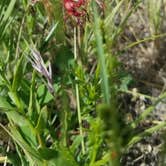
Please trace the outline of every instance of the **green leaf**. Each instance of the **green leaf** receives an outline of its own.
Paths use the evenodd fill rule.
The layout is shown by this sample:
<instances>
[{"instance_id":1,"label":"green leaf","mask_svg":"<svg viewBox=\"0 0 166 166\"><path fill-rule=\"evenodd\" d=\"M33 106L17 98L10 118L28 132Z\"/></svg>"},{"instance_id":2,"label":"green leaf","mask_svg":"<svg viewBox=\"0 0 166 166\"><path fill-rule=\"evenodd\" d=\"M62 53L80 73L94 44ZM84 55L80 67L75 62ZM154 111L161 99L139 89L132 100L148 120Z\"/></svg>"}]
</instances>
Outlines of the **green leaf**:
<instances>
[{"instance_id":1,"label":"green leaf","mask_svg":"<svg viewBox=\"0 0 166 166\"><path fill-rule=\"evenodd\" d=\"M98 55L98 63L99 63L101 68L100 69L101 86L102 92L104 98L104 102L110 105L110 98L111 98L109 82L108 77L108 73L107 69L108 70L106 66L107 66L106 63L106 55L104 49L103 42L103 38L100 26L100 19L97 9L96 3L94 2L93 1L92 5L94 20L94 31L96 43L96 51Z\"/></svg>"},{"instance_id":2,"label":"green leaf","mask_svg":"<svg viewBox=\"0 0 166 166\"><path fill-rule=\"evenodd\" d=\"M48 117L47 107L46 106L42 108L39 116L36 128L36 131L41 132L45 129L47 125L47 121Z\"/></svg>"},{"instance_id":3,"label":"green leaf","mask_svg":"<svg viewBox=\"0 0 166 166\"><path fill-rule=\"evenodd\" d=\"M52 160L50 160L49 165L50 166L78 166L77 162L74 160L73 156L70 152L68 148L64 147L60 146L62 147L58 147L58 155L55 157L58 157Z\"/></svg>"},{"instance_id":4,"label":"green leaf","mask_svg":"<svg viewBox=\"0 0 166 166\"><path fill-rule=\"evenodd\" d=\"M23 68L24 64L24 56L22 56L18 61L15 67L14 72L14 77L12 85L12 91L15 92L16 92L16 91L18 88L20 84L21 79L22 81L23 74L23 70L24 66Z\"/></svg>"},{"instance_id":5,"label":"green leaf","mask_svg":"<svg viewBox=\"0 0 166 166\"><path fill-rule=\"evenodd\" d=\"M0 5L0 20L1 18L0 25L0 38L2 38L4 34L7 29L7 28L10 24L12 20L10 19L9 19L14 8L16 1L17 0L12 0L9 2L8 0L8 2L5 0L1 0ZM7 6L7 10L6 8Z\"/></svg>"},{"instance_id":6,"label":"green leaf","mask_svg":"<svg viewBox=\"0 0 166 166\"><path fill-rule=\"evenodd\" d=\"M7 20L10 16L12 11L14 8L16 1L17 0L11 0L9 5L8 6L7 10L5 12L4 16L3 21L7 21Z\"/></svg>"},{"instance_id":7,"label":"green leaf","mask_svg":"<svg viewBox=\"0 0 166 166\"><path fill-rule=\"evenodd\" d=\"M41 103L45 104L49 102L53 99L53 96L50 94L45 86L46 85L43 85L39 86L39 87L37 91L37 94L40 100L40 104Z\"/></svg>"},{"instance_id":8,"label":"green leaf","mask_svg":"<svg viewBox=\"0 0 166 166\"><path fill-rule=\"evenodd\" d=\"M43 104L47 104L48 103L52 100L54 99L54 95L53 97L51 93L50 95L50 93L47 89L43 83L42 85L40 85L37 91L37 94L39 98L39 102ZM54 84L53 86L56 93L59 89L60 87L58 84Z\"/></svg>"},{"instance_id":9,"label":"green leaf","mask_svg":"<svg viewBox=\"0 0 166 166\"><path fill-rule=\"evenodd\" d=\"M4 96L0 96L0 110L2 111L6 111L4 112L8 111L16 109L12 106L11 105L7 100L8 99Z\"/></svg>"},{"instance_id":10,"label":"green leaf","mask_svg":"<svg viewBox=\"0 0 166 166\"><path fill-rule=\"evenodd\" d=\"M80 145L82 140L82 136L78 135L78 136L74 138L72 145L70 146L70 150L73 154L75 152Z\"/></svg>"},{"instance_id":11,"label":"green leaf","mask_svg":"<svg viewBox=\"0 0 166 166\"><path fill-rule=\"evenodd\" d=\"M131 82L132 81L132 77L130 75L126 75L128 76L125 76L121 78L121 82L120 89L123 90L128 90L128 86Z\"/></svg>"},{"instance_id":12,"label":"green leaf","mask_svg":"<svg viewBox=\"0 0 166 166\"><path fill-rule=\"evenodd\" d=\"M31 84L30 89L29 103L28 106L28 113L27 113L29 117L32 122L32 123L36 124L37 122L39 110L40 110L37 98L36 91L36 86L35 88L36 83L35 79L36 77L36 73L34 69L32 76Z\"/></svg>"},{"instance_id":13,"label":"green leaf","mask_svg":"<svg viewBox=\"0 0 166 166\"><path fill-rule=\"evenodd\" d=\"M10 98L17 107L18 109L18 111L23 112L23 106L24 108L23 104L23 100L22 102L21 97L20 99L17 95L17 93L11 91L9 92L8 93L8 94Z\"/></svg>"},{"instance_id":14,"label":"green leaf","mask_svg":"<svg viewBox=\"0 0 166 166\"><path fill-rule=\"evenodd\" d=\"M21 147L17 146L19 145L15 143L15 146L17 154L18 155L21 162L21 166L29 166L28 161L26 161L26 157L22 152L22 151ZM13 163L12 162L12 164L13 164ZM16 164L16 166L17 166L17 165Z\"/></svg>"},{"instance_id":15,"label":"green leaf","mask_svg":"<svg viewBox=\"0 0 166 166\"><path fill-rule=\"evenodd\" d=\"M16 154L12 153L8 153L7 155L7 159L11 162L13 166L21 166L21 162L17 153Z\"/></svg>"},{"instance_id":16,"label":"green leaf","mask_svg":"<svg viewBox=\"0 0 166 166\"><path fill-rule=\"evenodd\" d=\"M19 146L23 151L25 153L22 153L22 155L26 155L28 162L30 163L34 163L34 161L40 164L41 162L42 164L42 159L40 155L36 149L31 147L26 141L24 138L20 133L19 129L14 125L9 125L9 130L5 127L2 125L1 126L12 138ZM35 164L31 164L33 165Z\"/></svg>"},{"instance_id":17,"label":"green leaf","mask_svg":"<svg viewBox=\"0 0 166 166\"><path fill-rule=\"evenodd\" d=\"M56 150L47 148L39 148L38 150L40 154L41 157L45 160L50 160L54 158L57 158L58 156L58 152Z\"/></svg>"},{"instance_id":18,"label":"green leaf","mask_svg":"<svg viewBox=\"0 0 166 166\"><path fill-rule=\"evenodd\" d=\"M15 111L9 111L11 112L7 112L7 114L8 118L14 122L14 123L20 127L22 134L27 142L32 146L35 146L33 147L37 146L36 136L36 132L33 126L27 118Z\"/></svg>"},{"instance_id":19,"label":"green leaf","mask_svg":"<svg viewBox=\"0 0 166 166\"><path fill-rule=\"evenodd\" d=\"M54 34L56 27L57 29L58 21L51 29L46 38L44 42L46 42L47 43L51 38Z\"/></svg>"}]
</instances>

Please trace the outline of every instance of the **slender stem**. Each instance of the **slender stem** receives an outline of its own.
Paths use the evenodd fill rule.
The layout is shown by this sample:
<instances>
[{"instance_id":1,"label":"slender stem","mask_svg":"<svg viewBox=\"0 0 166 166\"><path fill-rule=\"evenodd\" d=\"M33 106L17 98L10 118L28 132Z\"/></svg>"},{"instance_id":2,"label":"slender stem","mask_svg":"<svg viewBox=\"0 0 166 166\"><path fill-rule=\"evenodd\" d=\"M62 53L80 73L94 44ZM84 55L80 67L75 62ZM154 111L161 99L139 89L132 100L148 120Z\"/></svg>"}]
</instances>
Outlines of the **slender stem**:
<instances>
[{"instance_id":1,"label":"slender stem","mask_svg":"<svg viewBox=\"0 0 166 166\"><path fill-rule=\"evenodd\" d=\"M8 156L1 156L0 159L0 163L4 163L6 161L7 157Z\"/></svg>"},{"instance_id":2,"label":"slender stem","mask_svg":"<svg viewBox=\"0 0 166 166\"><path fill-rule=\"evenodd\" d=\"M148 41L154 41L159 38L162 38L166 36L166 33L162 33L164 34L153 35L143 39L138 40L135 42L130 43L132 44L127 45L125 49L124 50L128 49L135 46Z\"/></svg>"},{"instance_id":3,"label":"slender stem","mask_svg":"<svg viewBox=\"0 0 166 166\"><path fill-rule=\"evenodd\" d=\"M135 97L141 97L141 96L148 99L153 100L157 99L155 97L144 94L134 91L128 90L121 90L120 88L119 92L121 92L125 93L130 94Z\"/></svg>"},{"instance_id":4,"label":"slender stem","mask_svg":"<svg viewBox=\"0 0 166 166\"><path fill-rule=\"evenodd\" d=\"M81 113L80 104L79 91L79 87L78 83L75 84L76 96L77 110L78 117L79 127L81 138L82 136L81 145L82 149L82 153L85 154L84 138L83 135L82 122ZM77 60L77 40L76 27L74 27L74 59Z\"/></svg>"},{"instance_id":5,"label":"slender stem","mask_svg":"<svg viewBox=\"0 0 166 166\"><path fill-rule=\"evenodd\" d=\"M161 122L158 124L145 130L141 133L135 136L131 139L127 145L127 148L131 147L131 146L141 140L143 137L148 136L157 131L165 127L166 126L166 122L164 121L165 122Z\"/></svg>"},{"instance_id":6,"label":"slender stem","mask_svg":"<svg viewBox=\"0 0 166 166\"><path fill-rule=\"evenodd\" d=\"M34 97L35 85L36 71L34 70L32 74L32 78L30 90L30 95L29 102L28 113L31 119L32 119L33 111Z\"/></svg>"}]
</instances>

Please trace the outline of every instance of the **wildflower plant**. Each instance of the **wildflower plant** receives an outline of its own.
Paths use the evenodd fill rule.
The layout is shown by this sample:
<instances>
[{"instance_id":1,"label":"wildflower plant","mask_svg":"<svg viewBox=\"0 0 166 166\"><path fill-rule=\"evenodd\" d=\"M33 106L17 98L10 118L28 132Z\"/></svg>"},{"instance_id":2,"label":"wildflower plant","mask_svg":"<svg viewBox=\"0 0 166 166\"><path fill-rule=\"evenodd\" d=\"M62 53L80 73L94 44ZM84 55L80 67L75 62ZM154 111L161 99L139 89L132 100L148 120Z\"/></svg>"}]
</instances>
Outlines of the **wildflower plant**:
<instances>
[{"instance_id":1,"label":"wildflower plant","mask_svg":"<svg viewBox=\"0 0 166 166\"><path fill-rule=\"evenodd\" d=\"M119 57L123 56L123 52L145 41L153 40L162 36L153 37L143 40L139 40L126 46L118 44L124 36L125 29L130 17L140 6L144 2L140 0L136 1L115 0L111 1L87 0L68 0L58 1L54 0L26 1L27 0L19 1L14 0L8 1L2 0L0 3L0 16L1 20L0 25L0 65L0 114L6 122L0 121L0 126L2 133L8 133L3 141L8 140L8 146L4 146L0 147L0 162L4 164L20 165L55 166L120 166L123 155L131 147L140 140L165 127L166 121L160 122L142 130L138 130L140 123L146 119L153 111L158 103L162 101L166 98L165 91L156 97L130 90L133 82L133 78L125 72ZM139 116L129 119L123 107L123 100L122 98L124 94L149 99L152 104L149 104ZM29 47L35 42L35 46ZM115 18L120 22L116 23Z\"/></svg>"}]
</instances>

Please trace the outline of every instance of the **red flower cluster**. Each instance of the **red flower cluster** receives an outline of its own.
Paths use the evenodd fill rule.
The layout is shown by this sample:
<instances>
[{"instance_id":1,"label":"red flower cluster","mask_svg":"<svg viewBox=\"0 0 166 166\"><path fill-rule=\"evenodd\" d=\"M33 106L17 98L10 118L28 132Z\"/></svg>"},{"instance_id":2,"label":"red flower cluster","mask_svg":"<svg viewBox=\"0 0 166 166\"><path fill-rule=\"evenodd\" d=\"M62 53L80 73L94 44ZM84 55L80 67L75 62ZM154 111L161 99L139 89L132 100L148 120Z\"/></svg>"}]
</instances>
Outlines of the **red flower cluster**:
<instances>
[{"instance_id":1,"label":"red flower cluster","mask_svg":"<svg viewBox=\"0 0 166 166\"><path fill-rule=\"evenodd\" d=\"M78 1L74 0L63 0L64 7L66 11L70 16L74 16L78 18L79 17L81 17L85 15L86 13L85 8L84 8L86 4L87 0L76 0Z\"/></svg>"}]
</instances>

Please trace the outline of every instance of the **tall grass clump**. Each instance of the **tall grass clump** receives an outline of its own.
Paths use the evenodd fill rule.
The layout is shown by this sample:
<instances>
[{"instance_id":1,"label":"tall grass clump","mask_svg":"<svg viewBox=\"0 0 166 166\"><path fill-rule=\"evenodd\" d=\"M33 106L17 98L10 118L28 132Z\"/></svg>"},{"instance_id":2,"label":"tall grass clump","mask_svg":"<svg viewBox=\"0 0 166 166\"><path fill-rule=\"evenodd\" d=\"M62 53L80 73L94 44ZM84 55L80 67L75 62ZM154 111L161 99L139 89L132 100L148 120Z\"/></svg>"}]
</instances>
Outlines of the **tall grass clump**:
<instances>
[{"instance_id":1,"label":"tall grass clump","mask_svg":"<svg viewBox=\"0 0 166 166\"><path fill-rule=\"evenodd\" d=\"M1 129L4 137L3 142L7 141L7 145L0 146L0 163L21 166L26 165L35 166L106 166L104 165L116 166L121 165L120 161L124 153L136 143L145 137L165 127L166 122L161 122L143 130L137 130L139 125L155 108L157 104L166 98L166 92L161 93L159 96L155 97L140 93L135 93L129 89L132 78L125 72L122 64L119 60L119 56L122 56L122 52L146 41L151 40L151 36L147 39L141 39L126 46L120 50L119 45L119 40L122 36L130 17L139 7L144 2L139 0L135 1L115 0L109 1L86 1L79 4L72 1L62 1L50 0L30 1L2 0L0 3L0 69L0 114L4 119L0 124ZM129 121L125 120L125 111L122 106L121 94L129 94L133 96L143 97L152 101L152 105L150 105L137 117ZM152 29L152 35L160 35L155 38L161 37L160 31L158 31L161 17L157 17L162 4L158 3L156 12L152 13L153 9L152 2L148 1L150 25ZM65 6L67 2L76 5L72 8Z\"/></svg>"}]
</instances>

